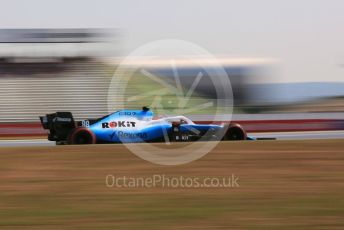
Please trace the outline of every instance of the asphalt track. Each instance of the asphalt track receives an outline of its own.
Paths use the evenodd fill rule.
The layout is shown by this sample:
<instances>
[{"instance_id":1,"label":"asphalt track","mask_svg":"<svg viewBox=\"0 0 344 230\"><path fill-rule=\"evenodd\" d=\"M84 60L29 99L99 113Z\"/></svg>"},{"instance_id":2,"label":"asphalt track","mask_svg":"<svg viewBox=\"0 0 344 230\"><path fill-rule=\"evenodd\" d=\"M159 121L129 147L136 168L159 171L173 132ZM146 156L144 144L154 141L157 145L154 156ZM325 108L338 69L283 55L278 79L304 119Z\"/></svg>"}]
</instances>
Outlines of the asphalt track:
<instances>
[{"instance_id":1,"label":"asphalt track","mask_svg":"<svg viewBox=\"0 0 344 230\"><path fill-rule=\"evenodd\" d=\"M339 130L341 131L317 131L297 132L280 132L260 133L250 133L247 135L257 138L275 138L278 140L296 140L317 139L340 139L344 138L344 130Z\"/></svg>"},{"instance_id":2,"label":"asphalt track","mask_svg":"<svg viewBox=\"0 0 344 230\"><path fill-rule=\"evenodd\" d=\"M311 139L309 140L316 139L344 139L344 130L340 131L321 131L299 132L282 132L260 133L249 133L248 135L255 138L262 139L269 139L274 138L277 140L302 140ZM30 146L55 146L54 142L47 141L46 139L26 139L18 140L12 139L14 140L0 140L0 147L7 147Z\"/></svg>"},{"instance_id":3,"label":"asphalt track","mask_svg":"<svg viewBox=\"0 0 344 230\"><path fill-rule=\"evenodd\" d=\"M11 147L28 146L26 147L33 146L55 146L55 142L52 142L45 139L25 139L27 140L22 139L20 140L0 140L0 147Z\"/></svg>"}]
</instances>

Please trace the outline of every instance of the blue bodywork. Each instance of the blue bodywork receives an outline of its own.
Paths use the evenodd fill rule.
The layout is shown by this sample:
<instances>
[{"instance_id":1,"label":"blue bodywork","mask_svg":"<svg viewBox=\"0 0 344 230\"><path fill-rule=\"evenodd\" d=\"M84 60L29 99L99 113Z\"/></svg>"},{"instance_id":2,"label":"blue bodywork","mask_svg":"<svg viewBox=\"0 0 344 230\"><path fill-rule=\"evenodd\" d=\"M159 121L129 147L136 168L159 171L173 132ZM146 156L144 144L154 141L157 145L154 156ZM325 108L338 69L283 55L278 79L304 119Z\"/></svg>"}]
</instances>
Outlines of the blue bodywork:
<instances>
[{"instance_id":1,"label":"blue bodywork","mask_svg":"<svg viewBox=\"0 0 344 230\"><path fill-rule=\"evenodd\" d=\"M223 130L223 126L219 125L213 125L195 124L187 118L182 116L170 117L153 120L154 112L147 110L121 110L108 115L95 121L91 125L86 119L83 123L83 126L91 131L96 137L97 142L124 143L164 141L169 138L174 131L173 122L179 122L178 128L178 133L187 134L182 137L187 141L191 135L192 136L200 138L206 134L210 135L215 134Z\"/></svg>"}]
</instances>

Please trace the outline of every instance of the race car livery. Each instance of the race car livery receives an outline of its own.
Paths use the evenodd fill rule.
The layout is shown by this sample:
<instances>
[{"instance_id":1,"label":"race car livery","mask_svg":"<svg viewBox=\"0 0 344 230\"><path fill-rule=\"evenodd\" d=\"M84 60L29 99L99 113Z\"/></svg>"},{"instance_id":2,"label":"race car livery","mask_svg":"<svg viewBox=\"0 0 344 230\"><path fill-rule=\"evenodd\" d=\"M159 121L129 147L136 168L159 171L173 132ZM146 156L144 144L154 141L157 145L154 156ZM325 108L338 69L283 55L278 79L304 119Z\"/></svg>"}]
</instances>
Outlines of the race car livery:
<instances>
[{"instance_id":1,"label":"race car livery","mask_svg":"<svg viewBox=\"0 0 344 230\"><path fill-rule=\"evenodd\" d=\"M48 140L54 141L58 144L85 144L108 143L128 143L151 142L185 142L189 141L236 140L243 140L248 139L245 130L238 124L225 124L221 125L215 124L196 124L188 118L184 116L172 116L168 117L154 118L154 113L144 106L141 110L121 110L110 114L98 119L89 119L75 122L71 112L58 112L39 117L43 128L49 130Z\"/></svg>"}]
</instances>

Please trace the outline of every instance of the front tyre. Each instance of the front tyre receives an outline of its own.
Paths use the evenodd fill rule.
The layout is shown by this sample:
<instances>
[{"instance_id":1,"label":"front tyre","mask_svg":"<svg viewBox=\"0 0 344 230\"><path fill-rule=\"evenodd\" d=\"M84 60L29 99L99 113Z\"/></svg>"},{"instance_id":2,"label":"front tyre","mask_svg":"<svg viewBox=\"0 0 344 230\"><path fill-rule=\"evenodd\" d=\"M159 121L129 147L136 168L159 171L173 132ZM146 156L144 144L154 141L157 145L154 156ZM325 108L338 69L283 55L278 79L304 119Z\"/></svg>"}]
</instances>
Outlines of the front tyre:
<instances>
[{"instance_id":1,"label":"front tyre","mask_svg":"<svg viewBox=\"0 0 344 230\"><path fill-rule=\"evenodd\" d=\"M69 144L75 145L90 144L95 144L96 142L96 138L92 131L86 128L77 128L73 130L69 138Z\"/></svg>"},{"instance_id":2,"label":"front tyre","mask_svg":"<svg viewBox=\"0 0 344 230\"><path fill-rule=\"evenodd\" d=\"M244 129L238 124L230 124L223 138L223 140L235 141L240 140L245 140L247 139L247 135Z\"/></svg>"}]
</instances>

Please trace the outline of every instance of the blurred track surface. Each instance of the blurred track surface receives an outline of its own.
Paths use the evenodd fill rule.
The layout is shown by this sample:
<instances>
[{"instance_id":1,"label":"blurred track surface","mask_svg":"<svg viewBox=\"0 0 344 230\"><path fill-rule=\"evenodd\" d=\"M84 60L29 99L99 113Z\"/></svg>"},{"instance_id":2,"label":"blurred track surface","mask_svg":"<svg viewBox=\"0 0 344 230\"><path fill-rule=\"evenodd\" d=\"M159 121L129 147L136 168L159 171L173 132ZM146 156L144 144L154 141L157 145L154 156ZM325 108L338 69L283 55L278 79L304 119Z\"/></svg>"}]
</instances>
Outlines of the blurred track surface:
<instances>
[{"instance_id":1,"label":"blurred track surface","mask_svg":"<svg viewBox=\"0 0 344 230\"><path fill-rule=\"evenodd\" d=\"M299 132L280 132L260 133L250 133L247 135L257 138L275 138L278 140L296 140L317 139L339 139L344 138L344 130L340 130L342 131L319 131Z\"/></svg>"},{"instance_id":2,"label":"blurred track surface","mask_svg":"<svg viewBox=\"0 0 344 230\"><path fill-rule=\"evenodd\" d=\"M8 147L25 146L54 146L55 144L55 142L52 142L45 139L28 139L26 140L0 140L0 146L3 147Z\"/></svg>"},{"instance_id":3,"label":"blurred track surface","mask_svg":"<svg viewBox=\"0 0 344 230\"><path fill-rule=\"evenodd\" d=\"M295 140L318 139L344 139L344 130L342 131L321 131L313 132L315 131L309 132L281 132L259 133L250 133L247 135L257 138L275 138L278 140ZM6 147L27 146L54 146L56 143L49 141L45 139L24 139L22 140L0 140L0 147Z\"/></svg>"}]
</instances>

